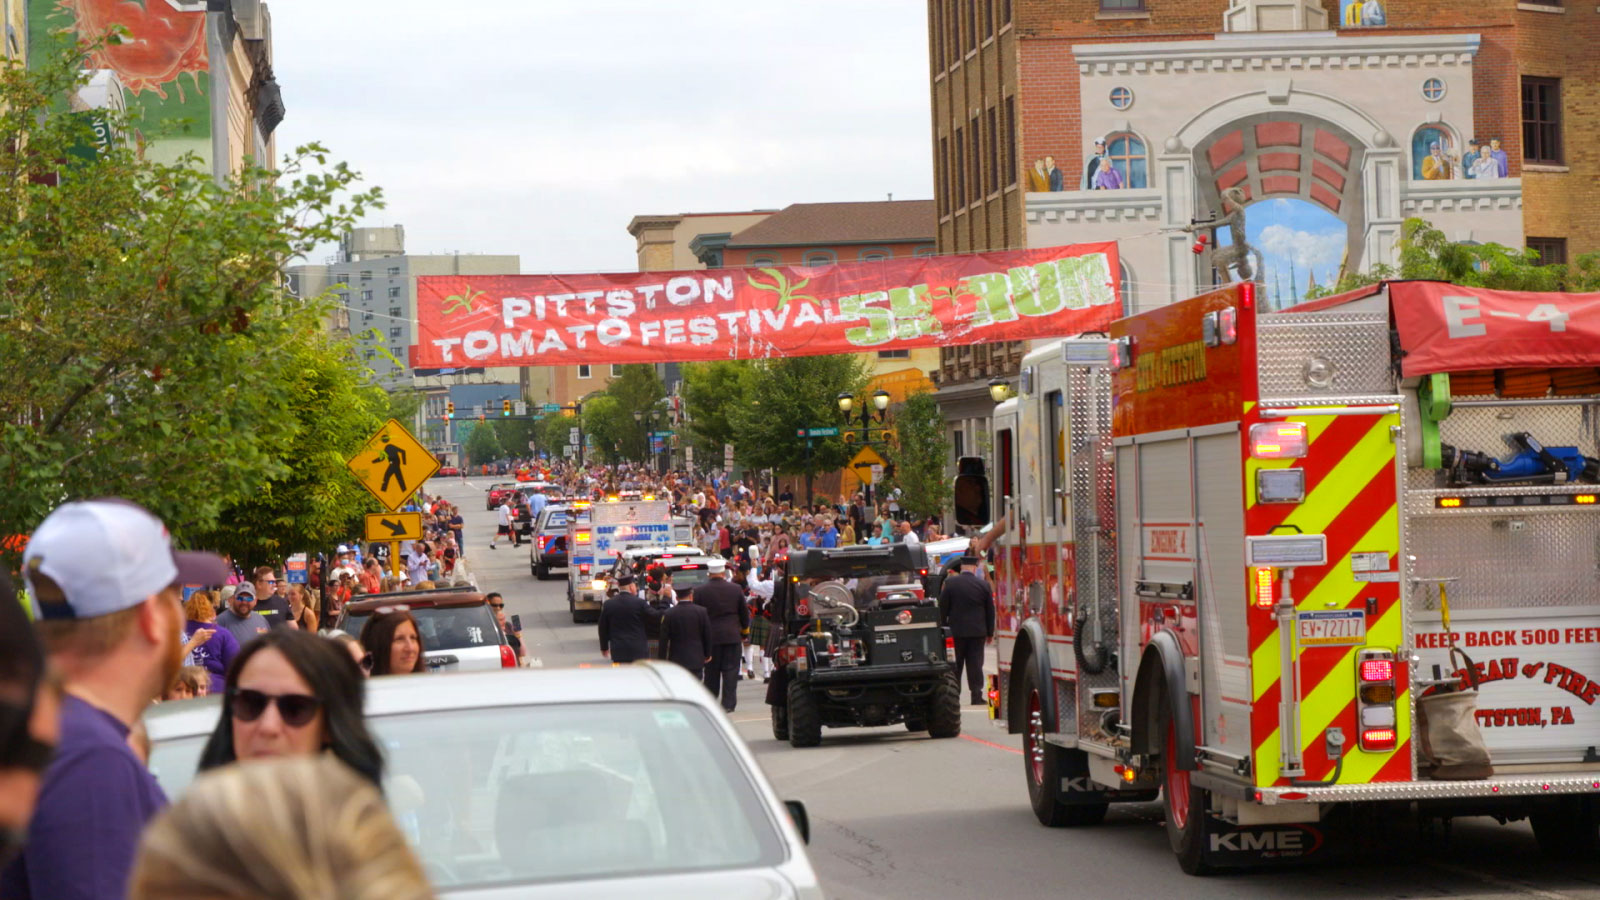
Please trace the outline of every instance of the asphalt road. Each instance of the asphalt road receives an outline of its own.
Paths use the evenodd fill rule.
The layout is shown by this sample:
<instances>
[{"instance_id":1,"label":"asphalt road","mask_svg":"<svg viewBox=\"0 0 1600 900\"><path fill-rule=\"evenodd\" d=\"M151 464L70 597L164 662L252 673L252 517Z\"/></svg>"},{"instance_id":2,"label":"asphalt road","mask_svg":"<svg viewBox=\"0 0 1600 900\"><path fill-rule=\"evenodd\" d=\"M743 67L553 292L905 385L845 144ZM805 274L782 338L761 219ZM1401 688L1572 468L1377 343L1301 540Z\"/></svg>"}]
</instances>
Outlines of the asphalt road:
<instances>
[{"instance_id":1,"label":"asphalt road","mask_svg":"<svg viewBox=\"0 0 1600 900\"><path fill-rule=\"evenodd\" d=\"M1526 822L1503 826L1489 819L1457 819L1448 837L1400 827L1392 845L1366 863L1327 864L1198 878L1182 875L1168 847L1159 804L1115 805L1103 825L1082 830L1042 828L1027 807L1019 739L993 727L980 707L965 707L963 736L940 741L890 728L827 730L820 748L796 750L772 738L761 684L743 683L733 721L782 795L805 802L812 818L811 856L832 898L1046 897L1327 898L1600 898L1600 863L1555 865L1542 859ZM564 580L536 581L530 574L527 547L488 549L495 517L483 507L487 480L436 480L429 486L464 508L468 559L483 588L504 593L508 614L520 614L529 653L545 666L603 665L593 625L574 625L567 612Z\"/></svg>"}]
</instances>

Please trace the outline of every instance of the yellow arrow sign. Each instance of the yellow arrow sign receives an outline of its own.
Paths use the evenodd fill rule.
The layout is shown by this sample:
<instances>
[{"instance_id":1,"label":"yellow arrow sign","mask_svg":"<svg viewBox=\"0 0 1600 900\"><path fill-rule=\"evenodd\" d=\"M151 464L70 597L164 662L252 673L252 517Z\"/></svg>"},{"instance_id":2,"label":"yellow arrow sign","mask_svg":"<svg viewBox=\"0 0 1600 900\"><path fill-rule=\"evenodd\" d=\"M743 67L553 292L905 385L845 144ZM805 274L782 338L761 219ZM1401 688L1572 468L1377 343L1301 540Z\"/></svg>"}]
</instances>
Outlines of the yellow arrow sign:
<instances>
[{"instance_id":1,"label":"yellow arrow sign","mask_svg":"<svg viewBox=\"0 0 1600 900\"><path fill-rule=\"evenodd\" d=\"M396 419L390 419L370 438L359 452L347 461L347 466L357 479L386 509L395 510L430 477L438 471L440 464Z\"/></svg>"},{"instance_id":2,"label":"yellow arrow sign","mask_svg":"<svg viewBox=\"0 0 1600 900\"><path fill-rule=\"evenodd\" d=\"M368 541L390 541L421 540L423 536L422 514L418 512L392 512L388 513L367 514L365 518L365 536Z\"/></svg>"},{"instance_id":3,"label":"yellow arrow sign","mask_svg":"<svg viewBox=\"0 0 1600 900\"><path fill-rule=\"evenodd\" d=\"M886 465L885 460L875 449L869 446L864 446L854 456L846 468L848 474L847 478L855 478L858 487L869 485L873 482L871 471L872 467Z\"/></svg>"}]
</instances>

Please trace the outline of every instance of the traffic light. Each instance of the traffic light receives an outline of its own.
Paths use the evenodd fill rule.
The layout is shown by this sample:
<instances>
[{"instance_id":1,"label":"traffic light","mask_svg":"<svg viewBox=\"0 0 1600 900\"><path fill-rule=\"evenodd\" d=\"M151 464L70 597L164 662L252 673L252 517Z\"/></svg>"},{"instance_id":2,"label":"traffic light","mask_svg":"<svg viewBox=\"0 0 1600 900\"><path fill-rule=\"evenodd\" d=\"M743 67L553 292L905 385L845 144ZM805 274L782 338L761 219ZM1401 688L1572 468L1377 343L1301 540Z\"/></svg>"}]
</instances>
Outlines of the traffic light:
<instances>
[{"instance_id":1,"label":"traffic light","mask_svg":"<svg viewBox=\"0 0 1600 900\"><path fill-rule=\"evenodd\" d=\"M883 429L877 434L879 441L886 444L894 442L895 432L891 429Z\"/></svg>"},{"instance_id":2,"label":"traffic light","mask_svg":"<svg viewBox=\"0 0 1600 900\"><path fill-rule=\"evenodd\" d=\"M502 415L508 417L511 415L512 403L510 399L502 399Z\"/></svg>"},{"instance_id":3,"label":"traffic light","mask_svg":"<svg viewBox=\"0 0 1600 900\"><path fill-rule=\"evenodd\" d=\"M858 433L854 430L850 430L846 429L841 434L841 440L847 445L855 443L858 439Z\"/></svg>"},{"instance_id":4,"label":"traffic light","mask_svg":"<svg viewBox=\"0 0 1600 900\"><path fill-rule=\"evenodd\" d=\"M447 400L446 409L446 419L453 419L455 414L455 405L453 400Z\"/></svg>"},{"instance_id":5,"label":"traffic light","mask_svg":"<svg viewBox=\"0 0 1600 900\"><path fill-rule=\"evenodd\" d=\"M480 412L478 419L479 423L484 423L486 420L486 416Z\"/></svg>"}]
</instances>

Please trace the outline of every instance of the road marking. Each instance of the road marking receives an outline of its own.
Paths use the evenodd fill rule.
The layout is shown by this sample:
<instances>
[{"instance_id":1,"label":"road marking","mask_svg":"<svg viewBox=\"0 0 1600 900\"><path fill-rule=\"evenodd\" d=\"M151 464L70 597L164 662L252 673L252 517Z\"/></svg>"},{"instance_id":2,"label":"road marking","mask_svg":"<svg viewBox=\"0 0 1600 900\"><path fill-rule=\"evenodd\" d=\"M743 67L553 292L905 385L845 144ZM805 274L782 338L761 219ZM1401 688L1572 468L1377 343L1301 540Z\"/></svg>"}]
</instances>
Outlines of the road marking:
<instances>
[{"instance_id":1,"label":"road marking","mask_svg":"<svg viewBox=\"0 0 1600 900\"><path fill-rule=\"evenodd\" d=\"M1008 746L964 734L958 736L965 740L989 747L1021 755L1023 751L1021 749Z\"/></svg>"}]
</instances>

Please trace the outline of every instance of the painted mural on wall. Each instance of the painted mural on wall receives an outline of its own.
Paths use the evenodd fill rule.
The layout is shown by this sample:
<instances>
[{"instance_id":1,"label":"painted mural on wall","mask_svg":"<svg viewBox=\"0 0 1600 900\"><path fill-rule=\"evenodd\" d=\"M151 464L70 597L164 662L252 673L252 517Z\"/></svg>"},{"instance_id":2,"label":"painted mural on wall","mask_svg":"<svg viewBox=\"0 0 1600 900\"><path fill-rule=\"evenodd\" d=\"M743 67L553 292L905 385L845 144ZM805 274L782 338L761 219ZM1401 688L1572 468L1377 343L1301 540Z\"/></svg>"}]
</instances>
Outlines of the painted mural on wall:
<instances>
[{"instance_id":1,"label":"painted mural on wall","mask_svg":"<svg viewBox=\"0 0 1600 900\"><path fill-rule=\"evenodd\" d=\"M1497 138L1470 138L1464 152L1457 149L1453 135L1447 127L1434 125L1420 127L1414 134L1411 146L1413 179L1433 181L1442 180L1504 178L1510 173L1508 159Z\"/></svg>"},{"instance_id":2,"label":"painted mural on wall","mask_svg":"<svg viewBox=\"0 0 1600 900\"><path fill-rule=\"evenodd\" d=\"M1341 22L1344 27L1377 27L1386 26L1386 16L1382 0L1341 0Z\"/></svg>"},{"instance_id":3,"label":"painted mural on wall","mask_svg":"<svg viewBox=\"0 0 1600 900\"><path fill-rule=\"evenodd\" d=\"M1079 174L1071 175L1059 168L1053 155L1037 159L1027 173L1029 192L1051 192L1067 190L1110 190L1126 188L1145 188L1148 184L1148 158L1145 144L1135 135L1124 133L1094 140L1092 149Z\"/></svg>"},{"instance_id":4,"label":"painted mural on wall","mask_svg":"<svg viewBox=\"0 0 1600 900\"><path fill-rule=\"evenodd\" d=\"M124 88L129 107L146 142L176 142L175 152L192 151L210 159L209 59L204 4L174 0L29 0L30 45L42 47L65 30L83 35L105 35L121 28L126 33L119 39L114 37L90 56L91 67L113 71Z\"/></svg>"},{"instance_id":5,"label":"painted mural on wall","mask_svg":"<svg viewBox=\"0 0 1600 900\"><path fill-rule=\"evenodd\" d=\"M1252 259L1259 267L1254 279L1263 285L1268 308L1282 309L1300 303L1312 287L1335 284L1347 259L1348 224L1321 205L1297 198L1275 197L1247 204L1244 228ZM1231 229L1223 228L1216 232L1217 248L1221 251L1234 245Z\"/></svg>"}]
</instances>

